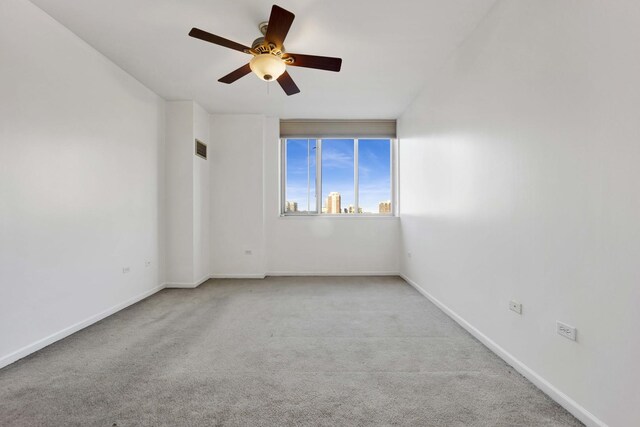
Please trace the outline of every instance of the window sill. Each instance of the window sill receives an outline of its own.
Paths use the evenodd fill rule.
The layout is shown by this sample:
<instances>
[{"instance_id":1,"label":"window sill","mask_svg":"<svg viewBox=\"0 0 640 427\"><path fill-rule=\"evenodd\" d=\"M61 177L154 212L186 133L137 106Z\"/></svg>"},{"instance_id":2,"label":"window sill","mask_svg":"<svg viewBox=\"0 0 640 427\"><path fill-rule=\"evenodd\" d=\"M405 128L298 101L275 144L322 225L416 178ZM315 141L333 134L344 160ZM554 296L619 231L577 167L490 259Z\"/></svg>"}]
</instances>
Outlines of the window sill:
<instances>
[{"instance_id":1,"label":"window sill","mask_svg":"<svg viewBox=\"0 0 640 427\"><path fill-rule=\"evenodd\" d=\"M279 216L280 219L287 219L291 218L296 219L308 219L312 218L317 219L321 219L354 220L399 220L399 217L394 215L379 215L375 214L367 215L343 214L293 214L286 215L281 213Z\"/></svg>"}]
</instances>

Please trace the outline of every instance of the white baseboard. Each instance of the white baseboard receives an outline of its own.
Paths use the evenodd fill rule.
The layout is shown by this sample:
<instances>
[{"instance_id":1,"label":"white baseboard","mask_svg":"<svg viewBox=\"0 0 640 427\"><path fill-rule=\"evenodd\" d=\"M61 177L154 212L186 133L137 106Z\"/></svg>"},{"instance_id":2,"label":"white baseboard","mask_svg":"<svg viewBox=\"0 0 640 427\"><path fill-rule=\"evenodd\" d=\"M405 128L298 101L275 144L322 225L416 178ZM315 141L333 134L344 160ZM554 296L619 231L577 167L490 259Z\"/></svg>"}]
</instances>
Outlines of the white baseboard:
<instances>
[{"instance_id":1,"label":"white baseboard","mask_svg":"<svg viewBox=\"0 0 640 427\"><path fill-rule=\"evenodd\" d=\"M317 271L313 272L305 271L272 271L265 274L268 276L400 276L399 272L395 271L372 271Z\"/></svg>"},{"instance_id":2,"label":"white baseboard","mask_svg":"<svg viewBox=\"0 0 640 427\"><path fill-rule=\"evenodd\" d=\"M608 427L605 423L598 418L550 383L545 379L512 355L444 304L430 294L415 282L403 274L399 274L403 279L455 321L477 339L541 390L587 426L592 427Z\"/></svg>"},{"instance_id":3,"label":"white baseboard","mask_svg":"<svg viewBox=\"0 0 640 427\"><path fill-rule=\"evenodd\" d=\"M0 369L39 350L74 333L87 327L121 310L150 296L163 289L166 285L162 284L137 296L125 301L99 313L48 336L0 358Z\"/></svg>"},{"instance_id":4,"label":"white baseboard","mask_svg":"<svg viewBox=\"0 0 640 427\"><path fill-rule=\"evenodd\" d=\"M170 282L166 283L166 288L195 288L209 279L263 279L268 276L355 276L400 276L399 272L395 271L350 271L346 272L338 271L289 271L273 271L262 274L263 273L218 273L203 277L200 281L192 283L184 283Z\"/></svg>"},{"instance_id":5,"label":"white baseboard","mask_svg":"<svg viewBox=\"0 0 640 427\"><path fill-rule=\"evenodd\" d=\"M192 283L170 282L165 283L165 287L168 288L186 288L190 289L195 288L197 287L211 278L209 275L206 275L197 281Z\"/></svg>"},{"instance_id":6,"label":"white baseboard","mask_svg":"<svg viewBox=\"0 0 640 427\"><path fill-rule=\"evenodd\" d=\"M212 274L209 278L216 279L264 279L266 274L258 273L219 273L217 274Z\"/></svg>"}]
</instances>

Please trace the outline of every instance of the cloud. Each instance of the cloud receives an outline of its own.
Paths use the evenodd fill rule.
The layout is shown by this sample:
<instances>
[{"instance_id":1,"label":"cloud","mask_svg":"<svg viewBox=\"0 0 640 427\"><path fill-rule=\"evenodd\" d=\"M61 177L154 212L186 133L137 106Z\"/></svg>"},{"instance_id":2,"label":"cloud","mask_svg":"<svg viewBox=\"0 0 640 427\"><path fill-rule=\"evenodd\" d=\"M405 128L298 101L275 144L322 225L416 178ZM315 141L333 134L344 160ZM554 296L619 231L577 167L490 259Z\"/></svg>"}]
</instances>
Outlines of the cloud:
<instances>
[{"instance_id":1,"label":"cloud","mask_svg":"<svg viewBox=\"0 0 640 427\"><path fill-rule=\"evenodd\" d=\"M354 158L353 153L340 152L334 149L322 151L322 163L323 167L344 168L354 168Z\"/></svg>"}]
</instances>

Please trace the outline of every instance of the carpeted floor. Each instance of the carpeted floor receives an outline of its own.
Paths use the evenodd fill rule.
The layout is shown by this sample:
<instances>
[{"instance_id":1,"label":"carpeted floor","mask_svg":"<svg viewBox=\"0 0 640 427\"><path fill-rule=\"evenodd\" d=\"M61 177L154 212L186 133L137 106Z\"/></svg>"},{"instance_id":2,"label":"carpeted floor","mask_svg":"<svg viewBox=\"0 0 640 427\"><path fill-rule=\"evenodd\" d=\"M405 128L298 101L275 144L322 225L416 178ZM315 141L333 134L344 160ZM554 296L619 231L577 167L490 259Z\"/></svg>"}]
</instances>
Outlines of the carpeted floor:
<instances>
[{"instance_id":1,"label":"carpeted floor","mask_svg":"<svg viewBox=\"0 0 640 427\"><path fill-rule=\"evenodd\" d=\"M375 426L394 425L417 426L578 426L579 422L471 336L401 279L392 277L293 277L258 280L212 280L193 290L168 289L9 366L0 371L0 426L201 426L222 425L247 426Z\"/></svg>"}]
</instances>

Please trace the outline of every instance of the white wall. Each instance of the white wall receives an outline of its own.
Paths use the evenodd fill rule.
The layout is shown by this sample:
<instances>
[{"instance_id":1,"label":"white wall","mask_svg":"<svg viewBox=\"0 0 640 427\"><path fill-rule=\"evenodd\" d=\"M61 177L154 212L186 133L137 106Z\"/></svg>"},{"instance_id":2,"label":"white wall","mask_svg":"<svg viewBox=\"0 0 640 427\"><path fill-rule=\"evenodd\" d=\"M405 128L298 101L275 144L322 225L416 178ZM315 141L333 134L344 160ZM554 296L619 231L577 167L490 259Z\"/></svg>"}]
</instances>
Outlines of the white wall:
<instances>
[{"instance_id":1,"label":"white wall","mask_svg":"<svg viewBox=\"0 0 640 427\"><path fill-rule=\"evenodd\" d=\"M640 425L640 370L636 368L640 357L640 285L640 167L640 50L640 7L638 2L548 0L525 2L500 1L444 68L437 90L423 92L400 119L402 237L404 250L402 273L519 361L561 393L554 396L591 425L600 420L612 426ZM577 343L555 334L556 319L579 328ZM506 304L513 298L524 304L522 317L508 310Z\"/></svg>"},{"instance_id":2,"label":"white wall","mask_svg":"<svg viewBox=\"0 0 640 427\"><path fill-rule=\"evenodd\" d=\"M0 7L0 367L156 290L163 279L161 271L162 251L163 135L164 101L26 0L2 0ZM130 267L130 273L123 274L122 267Z\"/></svg>"},{"instance_id":3,"label":"white wall","mask_svg":"<svg viewBox=\"0 0 640 427\"><path fill-rule=\"evenodd\" d=\"M256 115L212 115L211 120L211 142L209 146L211 166L211 266L213 276L256 277L263 277L265 272L265 249L263 215L263 166L264 116ZM244 252L250 251L251 255Z\"/></svg>"},{"instance_id":4,"label":"white wall","mask_svg":"<svg viewBox=\"0 0 640 427\"><path fill-rule=\"evenodd\" d=\"M197 283L209 277L211 272L210 267L210 166L210 160L194 155L195 147L193 139L191 145L191 154L193 165L193 251L194 255L193 266L193 280ZM194 102L193 117L193 130L195 138L208 145L210 141L209 135L210 131L210 118L208 113L198 104Z\"/></svg>"},{"instance_id":5,"label":"white wall","mask_svg":"<svg viewBox=\"0 0 640 427\"><path fill-rule=\"evenodd\" d=\"M166 210L167 214L167 287L196 287L210 276L209 257L209 223L210 219L209 204L210 193L209 160L195 155L195 138L206 144L209 140L209 115L201 106L192 101L167 101L166 106L166 136L167 158L166 168L167 184Z\"/></svg>"},{"instance_id":6,"label":"white wall","mask_svg":"<svg viewBox=\"0 0 640 427\"><path fill-rule=\"evenodd\" d=\"M323 217L303 218L279 217L279 119L257 115L213 115L211 123L211 252L212 272L215 277L261 277L265 275L326 274L394 274L398 273L399 223L398 218L333 218Z\"/></svg>"},{"instance_id":7,"label":"white wall","mask_svg":"<svg viewBox=\"0 0 640 427\"><path fill-rule=\"evenodd\" d=\"M172 101L166 103L166 126L165 130L167 163L166 168L166 251L167 255L166 274L167 283L171 285L188 285L194 283L194 243L193 239L194 217L194 156L192 148L194 137L194 103L190 101Z\"/></svg>"}]
</instances>

